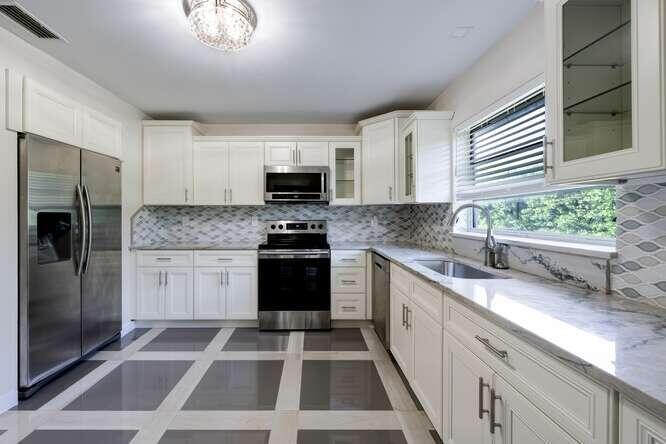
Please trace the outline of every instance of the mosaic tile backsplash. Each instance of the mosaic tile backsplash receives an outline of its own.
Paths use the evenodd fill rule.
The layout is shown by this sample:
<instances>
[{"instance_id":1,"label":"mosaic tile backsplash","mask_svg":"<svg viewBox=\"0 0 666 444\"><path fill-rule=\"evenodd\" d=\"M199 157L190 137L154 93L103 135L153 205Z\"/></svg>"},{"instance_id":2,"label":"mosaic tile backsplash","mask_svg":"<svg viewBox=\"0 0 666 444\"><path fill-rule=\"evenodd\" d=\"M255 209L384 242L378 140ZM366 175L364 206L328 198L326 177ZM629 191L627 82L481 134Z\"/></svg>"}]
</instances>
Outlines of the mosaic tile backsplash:
<instances>
[{"instance_id":1,"label":"mosaic tile backsplash","mask_svg":"<svg viewBox=\"0 0 666 444\"><path fill-rule=\"evenodd\" d=\"M611 268L611 279L613 291L628 298L645 301L666 308L666 178L660 178L658 182L629 184L618 187L617 208L617 242L618 256Z\"/></svg>"}]
</instances>

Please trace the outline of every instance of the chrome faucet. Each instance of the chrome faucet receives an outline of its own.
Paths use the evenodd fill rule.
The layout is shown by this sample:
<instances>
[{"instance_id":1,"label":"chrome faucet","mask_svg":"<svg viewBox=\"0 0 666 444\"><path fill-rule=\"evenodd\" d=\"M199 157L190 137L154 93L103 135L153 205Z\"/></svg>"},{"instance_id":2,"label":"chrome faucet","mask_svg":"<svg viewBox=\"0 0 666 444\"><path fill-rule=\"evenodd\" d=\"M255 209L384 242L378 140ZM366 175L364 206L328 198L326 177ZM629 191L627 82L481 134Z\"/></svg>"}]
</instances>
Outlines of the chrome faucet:
<instances>
[{"instance_id":1,"label":"chrome faucet","mask_svg":"<svg viewBox=\"0 0 666 444\"><path fill-rule=\"evenodd\" d=\"M467 209L476 209L482 212L486 220L487 229L485 243L485 258L484 265L498 269L508 269L508 263L505 257L505 253L507 246L506 244L497 243L496 239L494 238L492 226L492 218L490 212L485 208L476 204L471 203L469 204L463 204L455 210L449 222L449 225L452 229L457 220L459 213Z\"/></svg>"}]
</instances>

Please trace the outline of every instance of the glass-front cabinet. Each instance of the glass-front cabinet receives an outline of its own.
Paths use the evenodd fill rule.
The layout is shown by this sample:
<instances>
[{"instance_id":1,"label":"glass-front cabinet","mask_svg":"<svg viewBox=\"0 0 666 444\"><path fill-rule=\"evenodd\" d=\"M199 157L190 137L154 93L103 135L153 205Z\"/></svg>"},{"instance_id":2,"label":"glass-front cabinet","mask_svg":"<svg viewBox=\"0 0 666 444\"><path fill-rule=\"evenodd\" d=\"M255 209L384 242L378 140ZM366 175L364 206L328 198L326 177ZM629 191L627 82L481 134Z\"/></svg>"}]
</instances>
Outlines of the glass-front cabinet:
<instances>
[{"instance_id":1,"label":"glass-front cabinet","mask_svg":"<svg viewBox=\"0 0 666 444\"><path fill-rule=\"evenodd\" d=\"M415 154L416 132L417 125L415 120L412 120L410 124L405 127L401 132L400 159L399 171L400 175L399 200L400 203L410 203L414 202L415 186Z\"/></svg>"},{"instance_id":2,"label":"glass-front cabinet","mask_svg":"<svg viewBox=\"0 0 666 444\"><path fill-rule=\"evenodd\" d=\"M664 146L664 100L666 78L664 72L663 0L547 0L545 9L547 64L546 69L547 142L546 151L546 168L549 181L557 183L623 178L646 172L665 169L666 165Z\"/></svg>"},{"instance_id":3,"label":"glass-front cabinet","mask_svg":"<svg viewBox=\"0 0 666 444\"><path fill-rule=\"evenodd\" d=\"M360 142L330 142L329 147L330 158L329 165L331 170L330 189L330 205L361 205L361 146Z\"/></svg>"}]
</instances>

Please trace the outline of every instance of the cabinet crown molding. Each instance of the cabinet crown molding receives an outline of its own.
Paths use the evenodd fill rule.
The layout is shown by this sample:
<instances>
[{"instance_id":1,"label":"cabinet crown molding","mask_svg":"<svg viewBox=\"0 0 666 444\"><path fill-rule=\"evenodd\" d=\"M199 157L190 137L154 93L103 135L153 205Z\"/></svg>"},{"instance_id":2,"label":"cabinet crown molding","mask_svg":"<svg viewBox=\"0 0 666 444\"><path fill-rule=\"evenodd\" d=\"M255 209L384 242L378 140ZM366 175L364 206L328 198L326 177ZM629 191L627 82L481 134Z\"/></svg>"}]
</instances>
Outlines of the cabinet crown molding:
<instances>
[{"instance_id":1,"label":"cabinet crown molding","mask_svg":"<svg viewBox=\"0 0 666 444\"><path fill-rule=\"evenodd\" d=\"M195 136L193 139L194 142L242 142L246 141L255 142L361 142L361 136Z\"/></svg>"},{"instance_id":2,"label":"cabinet crown molding","mask_svg":"<svg viewBox=\"0 0 666 444\"><path fill-rule=\"evenodd\" d=\"M416 112L419 112L416 110L397 110L369 118L359 121L357 127L357 134L364 127L376 123L397 118L405 118L409 117Z\"/></svg>"}]
</instances>

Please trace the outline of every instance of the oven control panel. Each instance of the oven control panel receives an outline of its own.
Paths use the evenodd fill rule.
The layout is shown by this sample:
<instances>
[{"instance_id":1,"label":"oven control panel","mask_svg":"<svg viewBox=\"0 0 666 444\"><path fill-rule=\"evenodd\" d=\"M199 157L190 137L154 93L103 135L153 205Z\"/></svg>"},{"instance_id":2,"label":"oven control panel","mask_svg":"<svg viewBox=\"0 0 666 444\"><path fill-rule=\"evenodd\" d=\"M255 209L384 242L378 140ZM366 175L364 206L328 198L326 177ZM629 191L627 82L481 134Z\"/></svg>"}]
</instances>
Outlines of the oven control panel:
<instances>
[{"instance_id":1,"label":"oven control panel","mask_svg":"<svg viewBox=\"0 0 666 444\"><path fill-rule=\"evenodd\" d=\"M272 234L325 234L327 231L327 224L325 220L302 221L288 221L282 220L280 221L267 221L266 223L267 233Z\"/></svg>"}]
</instances>

